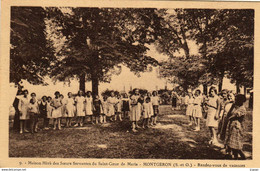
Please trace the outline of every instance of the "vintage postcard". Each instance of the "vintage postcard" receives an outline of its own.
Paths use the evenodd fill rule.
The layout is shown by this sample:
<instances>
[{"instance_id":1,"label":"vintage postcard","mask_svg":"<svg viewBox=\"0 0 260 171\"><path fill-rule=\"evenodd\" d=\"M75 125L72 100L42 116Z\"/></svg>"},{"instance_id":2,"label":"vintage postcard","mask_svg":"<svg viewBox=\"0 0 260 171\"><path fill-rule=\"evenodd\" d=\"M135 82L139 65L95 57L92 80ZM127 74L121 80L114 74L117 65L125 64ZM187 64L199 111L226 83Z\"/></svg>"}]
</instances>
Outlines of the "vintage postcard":
<instances>
[{"instance_id":1,"label":"vintage postcard","mask_svg":"<svg viewBox=\"0 0 260 171\"><path fill-rule=\"evenodd\" d=\"M259 54L260 40L259 36L260 2L208 2L186 1L95 1L83 0L75 1L69 0L65 1L49 0L44 1L28 0L2 0L1 4L0 89L1 106L0 133L0 168L51 168L55 167L88 168L100 167L105 168L127 167L164 168L259 168L260 121L258 104L259 100Z\"/></svg>"}]
</instances>

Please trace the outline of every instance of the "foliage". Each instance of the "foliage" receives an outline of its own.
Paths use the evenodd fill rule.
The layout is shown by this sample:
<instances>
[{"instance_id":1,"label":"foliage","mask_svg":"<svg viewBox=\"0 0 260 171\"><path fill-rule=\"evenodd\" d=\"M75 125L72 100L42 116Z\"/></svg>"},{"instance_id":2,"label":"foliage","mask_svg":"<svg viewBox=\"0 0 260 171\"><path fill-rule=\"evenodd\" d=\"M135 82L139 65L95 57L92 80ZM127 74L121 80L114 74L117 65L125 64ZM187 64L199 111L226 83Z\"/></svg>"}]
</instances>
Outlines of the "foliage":
<instances>
[{"instance_id":1,"label":"foliage","mask_svg":"<svg viewBox=\"0 0 260 171\"><path fill-rule=\"evenodd\" d=\"M40 84L44 83L44 76L47 75L52 68L51 64L55 59L53 53L53 49L52 42L46 38L46 31L45 20L46 14L44 9L40 7L11 7L11 33L10 66L10 82L18 83L21 79L25 79L31 83L36 84Z\"/></svg>"},{"instance_id":2,"label":"foliage","mask_svg":"<svg viewBox=\"0 0 260 171\"><path fill-rule=\"evenodd\" d=\"M195 87L200 84L210 85L219 83L222 84L223 77L226 76L239 85L243 85L251 88L253 84L253 54L254 20L254 10L227 10L205 9L175 9L169 17L165 17L165 22L169 24L164 25L166 32L164 38L160 43L159 48L160 49L171 58L167 61L162 62L161 66L160 76L168 79L171 83L178 84L186 88L189 86ZM194 39L199 47L199 52L198 56L189 56L189 47L185 51L184 41L194 41ZM187 53L182 57L176 57L175 52L183 50ZM191 58L194 62L192 65L187 58ZM166 35L169 35L171 38L167 40ZM171 47L172 51L168 49L167 46ZM176 27L171 27L168 25L173 25ZM170 18L174 18L174 20L170 20Z\"/></svg>"},{"instance_id":3,"label":"foliage","mask_svg":"<svg viewBox=\"0 0 260 171\"><path fill-rule=\"evenodd\" d=\"M199 84L199 80L202 75L204 72L204 66L202 65L203 59L197 56L191 56L191 57L187 59L183 57L176 57L173 59L171 58L166 61L161 62L161 64L159 73L161 77L169 78L168 79L169 82L174 84L178 84L186 90L191 86L196 88Z\"/></svg>"},{"instance_id":4,"label":"foliage","mask_svg":"<svg viewBox=\"0 0 260 171\"><path fill-rule=\"evenodd\" d=\"M136 9L104 8L71 8L69 13L62 12L61 9L53 8L49 8L50 18L54 24L59 26L60 28L58 33L53 32L53 34L62 34L66 39L63 46L58 54L61 58L60 62L55 66L55 70L53 70L52 75L58 79L64 81L69 78L78 77L83 73L86 75L86 80L96 80L97 84L91 86L98 86L98 82L109 82L112 74L119 74L121 70L120 64L126 65L133 72L137 73L151 70L151 66L157 66L157 61L153 58L146 55L148 48L144 45L152 40L151 30L153 30L150 18L146 15L154 15L154 9Z\"/></svg>"}]
</instances>

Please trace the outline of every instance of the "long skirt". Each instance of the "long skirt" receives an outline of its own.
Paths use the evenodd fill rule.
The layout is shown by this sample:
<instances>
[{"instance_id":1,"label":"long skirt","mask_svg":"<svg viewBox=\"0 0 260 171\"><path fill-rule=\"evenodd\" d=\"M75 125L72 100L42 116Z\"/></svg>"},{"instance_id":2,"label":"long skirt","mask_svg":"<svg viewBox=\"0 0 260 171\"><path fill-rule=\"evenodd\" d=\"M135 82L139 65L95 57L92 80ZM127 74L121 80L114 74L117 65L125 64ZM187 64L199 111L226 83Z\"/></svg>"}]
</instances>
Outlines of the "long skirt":
<instances>
[{"instance_id":1,"label":"long skirt","mask_svg":"<svg viewBox=\"0 0 260 171\"><path fill-rule=\"evenodd\" d=\"M240 122L236 120L236 121L231 122L228 127L228 131L227 136L226 143L229 147L233 149L242 150L243 146L242 140L243 136L243 130L242 126Z\"/></svg>"},{"instance_id":2,"label":"long skirt","mask_svg":"<svg viewBox=\"0 0 260 171\"><path fill-rule=\"evenodd\" d=\"M108 107L107 116L110 117L115 115L115 108L113 104L109 104Z\"/></svg>"},{"instance_id":3,"label":"long skirt","mask_svg":"<svg viewBox=\"0 0 260 171\"><path fill-rule=\"evenodd\" d=\"M139 121L140 119L141 113L140 109L140 105L139 104L137 105L132 106L130 113L130 121Z\"/></svg>"},{"instance_id":4,"label":"long skirt","mask_svg":"<svg viewBox=\"0 0 260 171\"><path fill-rule=\"evenodd\" d=\"M191 104L189 104L186 109L186 115L188 116L192 116L193 109L193 105Z\"/></svg>"},{"instance_id":5,"label":"long skirt","mask_svg":"<svg viewBox=\"0 0 260 171\"><path fill-rule=\"evenodd\" d=\"M57 109L54 108L52 112L52 118L58 118L62 117L61 108L57 108Z\"/></svg>"},{"instance_id":6,"label":"long skirt","mask_svg":"<svg viewBox=\"0 0 260 171\"><path fill-rule=\"evenodd\" d=\"M218 126L218 121L216 118L215 120L216 110L217 109L210 107L209 106L208 111L206 123L206 126L210 127L214 127L217 128Z\"/></svg>"},{"instance_id":7,"label":"long skirt","mask_svg":"<svg viewBox=\"0 0 260 171\"><path fill-rule=\"evenodd\" d=\"M194 105L192 113L193 117L200 118L202 118L202 109L200 105Z\"/></svg>"}]
</instances>

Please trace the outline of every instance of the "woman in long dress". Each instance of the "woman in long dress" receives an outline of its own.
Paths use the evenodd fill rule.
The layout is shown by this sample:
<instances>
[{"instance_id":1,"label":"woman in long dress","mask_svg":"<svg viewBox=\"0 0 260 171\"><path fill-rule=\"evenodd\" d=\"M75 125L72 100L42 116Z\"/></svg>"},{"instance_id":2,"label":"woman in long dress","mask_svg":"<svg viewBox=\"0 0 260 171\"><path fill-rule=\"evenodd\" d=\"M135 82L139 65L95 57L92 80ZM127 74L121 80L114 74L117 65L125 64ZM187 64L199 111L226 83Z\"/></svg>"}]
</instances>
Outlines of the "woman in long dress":
<instances>
[{"instance_id":1,"label":"woman in long dress","mask_svg":"<svg viewBox=\"0 0 260 171\"><path fill-rule=\"evenodd\" d=\"M194 100L192 92L190 92L189 91L188 96L186 103L187 107L186 108L186 114L189 118L189 124L187 125L191 126L193 121L195 120L193 116L193 112L192 114L193 110L193 106L194 106L193 104Z\"/></svg>"},{"instance_id":2,"label":"woman in long dress","mask_svg":"<svg viewBox=\"0 0 260 171\"><path fill-rule=\"evenodd\" d=\"M135 129L139 127L137 123L140 119L141 112L140 109L140 103L138 101L140 98L139 90L135 88L134 93L130 98L131 101L130 102L131 106L130 119L132 123L132 130L133 132L137 132L138 131Z\"/></svg>"},{"instance_id":3,"label":"woman in long dress","mask_svg":"<svg viewBox=\"0 0 260 171\"><path fill-rule=\"evenodd\" d=\"M29 108L30 100L28 96L28 90L24 90L23 93L24 96L22 97L20 97L18 105L18 109L20 114L20 133L22 134L24 132L30 132L26 129L27 125L27 121L30 119L29 115L28 111L29 113Z\"/></svg>"},{"instance_id":4,"label":"woman in long dress","mask_svg":"<svg viewBox=\"0 0 260 171\"><path fill-rule=\"evenodd\" d=\"M235 106L233 110L231 112L231 116L227 119L229 119L228 130L226 140L227 147L231 149L235 159L238 159L238 153L241 157L241 159L245 159L245 156L242 150L243 146L243 141L244 127L243 129L244 118L246 114L246 110L244 104L246 100L246 98L244 95L240 94L238 94L235 98Z\"/></svg>"},{"instance_id":5,"label":"woman in long dress","mask_svg":"<svg viewBox=\"0 0 260 171\"><path fill-rule=\"evenodd\" d=\"M212 145L220 146L220 145L217 138L216 130L218 127L219 112L220 108L220 100L217 94L217 91L215 87L211 87L209 90L209 95L210 95L206 104L208 108L208 110L206 124L210 131L211 135L211 141L210 139L209 144L214 144Z\"/></svg>"},{"instance_id":6,"label":"woman in long dress","mask_svg":"<svg viewBox=\"0 0 260 171\"><path fill-rule=\"evenodd\" d=\"M78 93L78 95L75 99L76 106L76 110L77 122L75 126L77 126L78 123L78 126L83 126L83 118L85 117L85 113L84 104L85 99L83 95L83 91L80 90Z\"/></svg>"}]
</instances>

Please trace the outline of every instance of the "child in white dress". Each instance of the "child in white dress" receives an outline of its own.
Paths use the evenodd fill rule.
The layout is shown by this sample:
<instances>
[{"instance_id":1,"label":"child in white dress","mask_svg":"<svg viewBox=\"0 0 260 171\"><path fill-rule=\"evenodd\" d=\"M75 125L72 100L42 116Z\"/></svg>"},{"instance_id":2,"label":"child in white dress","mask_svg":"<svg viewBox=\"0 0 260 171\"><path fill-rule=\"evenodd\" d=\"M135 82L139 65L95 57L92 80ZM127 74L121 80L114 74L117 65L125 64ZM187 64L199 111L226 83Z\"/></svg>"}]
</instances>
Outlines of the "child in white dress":
<instances>
[{"instance_id":1,"label":"child in white dress","mask_svg":"<svg viewBox=\"0 0 260 171\"><path fill-rule=\"evenodd\" d=\"M83 119L85 116L85 112L84 105L85 99L83 95L83 91L80 90L78 93L78 96L75 98L76 108L77 124L76 122L75 126L79 125L77 126L83 126Z\"/></svg>"},{"instance_id":2,"label":"child in white dress","mask_svg":"<svg viewBox=\"0 0 260 171\"><path fill-rule=\"evenodd\" d=\"M89 118L90 116L91 123L94 124L93 109L94 109L93 106L93 100L91 91L87 91L85 99L85 111L86 121L88 116Z\"/></svg>"},{"instance_id":3,"label":"child in white dress","mask_svg":"<svg viewBox=\"0 0 260 171\"><path fill-rule=\"evenodd\" d=\"M195 131L199 131L200 129L200 120L202 117L202 104L203 98L202 100L201 92L200 90L196 90L195 93L195 97L193 103L193 116L195 120L195 126L196 124Z\"/></svg>"},{"instance_id":4,"label":"child in white dress","mask_svg":"<svg viewBox=\"0 0 260 171\"><path fill-rule=\"evenodd\" d=\"M53 129L55 130L56 128L60 130L61 129L61 125L60 120L62 116L61 111L62 101L61 103L60 93L61 92L57 91L53 94L55 94L55 98L52 99L51 105L53 108L52 113L52 117L54 120L54 125Z\"/></svg>"},{"instance_id":5,"label":"child in white dress","mask_svg":"<svg viewBox=\"0 0 260 171\"><path fill-rule=\"evenodd\" d=\"M70 91L68 94L68 98L67 98L65 103L66 119L66 125L67 127L71 127L72 125L71 121L72 121L73 116L74 118L74 108L75 102L72 96L72 94Z\"/></svg>"},{"instance_id":6,"label":"child in white dress","mask_svg":"<svg viewBox=\"0 0 260 171\"><path fill-rule=\"evenodd\" d=\"M32 133L38 132L37 129L38 125L37 127L38 124L39 110L38 104L36 99L36 95L35 93L31 93L31 97L33 98L30 99L29 110L30 116L31 132Z\"/></svg>"},{"instance_id":7,"label":"child in white dress","mask_svg":"<svg viewBox=\"0 0 260 171\"><path fill-rule=\"evenodd\" d=\"M116 121L118 117L121 122L122 120L122 107L123 103L121 97L121 96L119 93L117 96L117 104L115 105L116 111L115 119Z\"/></svg>"},{"instance_id":8,"label":"child in white dress","mask_svg":"<svg viewBox=\"0 0 260 171\"><path fill-rule=\"evenodd\" d=\"M110 94L110 98L109 96L107 100L108 108L108 112L107 116L110 117L110 121L113 121L113 118L115 114L115 106L118 102L118 101L115 96L114 93L115 92L111 92Z\"/></svg>"},{"instance_id":9,"label":"child in white dress","mask_svg":"<svg viewBox=\"0 0 260 171\"><path fill-rule=\"evenodd\" d=\"M151 98L151 102L153 106L153 115L151 125L156 125L157 123L157 118L159 114L159 108L160 98L158 97L158 93L155 91L153 91L152 94L153 96Z\"/></svg>"},{"instance_id":10,"label":"child in white dress","mask_svg":"<svg viewBox=\"0 0 260 171\"><path fill-rule=\"evenodd\" d=\"M194 119L193 116L193 112L192 114L193 110L193 104L194 100L193 95L190 91L188 94L188 98L186 102L187 107L186 108L186 114L189 118L189 124L187 125L191 126Z\"/></svg>"},{"instance_id":11,"label":"child in white dress","mask_svg":"<svg viewBox=\"0 0 260 171\"><path fill-rule=\"evenodd\" d=\"M149 126L148 127L149 123L149 119L151 116L153 108L151 108L152 105L150 99L151 101L150 97L146 97L145 101L142 106L144 107L142 107L143 113L143 123L142 127L144 128L148 128Z\"/></svg>"},{"instance_id":12,"label":"child in white dress","mask_svg":"<svg viewBox=\"0 0 260 171\"><path fill-rule=\"evenodd\" d=\"M52 113L53 107L51 105L52 98L49 96L48 95L47 102L47 118L51 119L52 117ZM49 129L49 124L48 127Z\"/></svg>"},{"instance_id":13,"label":"child in white dress","mask_svg":"<svg viewBox=\"0 0 260 171\"><path fill-rule=\"evenodd\" d=\"M61 125L64 126L62 123L62 119L65 119L65 122L67 117L66 110L66 105L65 107L66 102L66 99L65 99L63 94L60 94L61 104L62 102L61 111L61 115L62 115L60 119Z\"/></svg>"}]
</instances>

